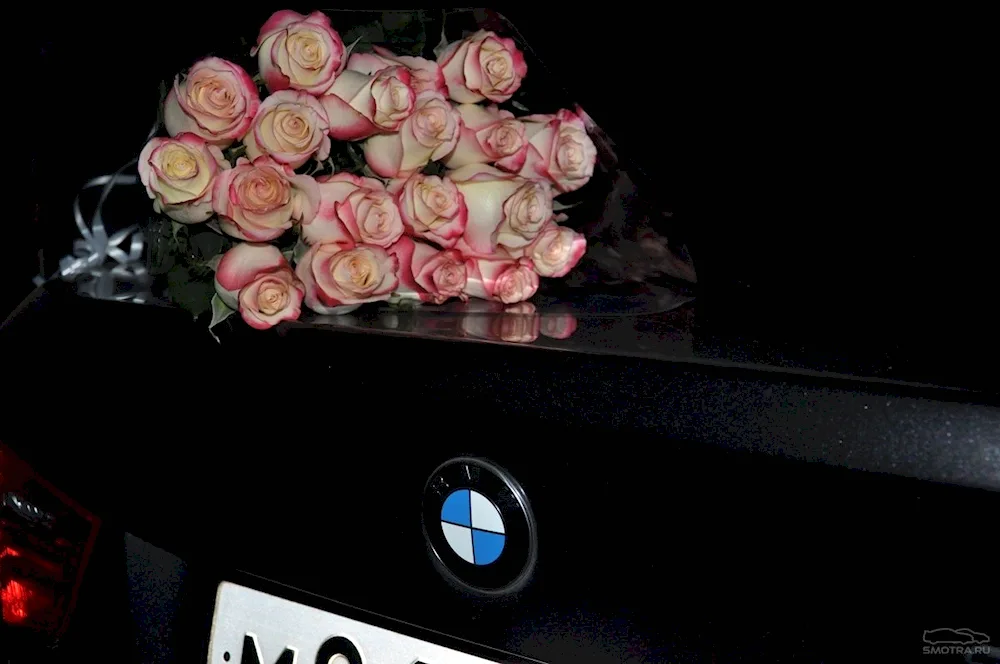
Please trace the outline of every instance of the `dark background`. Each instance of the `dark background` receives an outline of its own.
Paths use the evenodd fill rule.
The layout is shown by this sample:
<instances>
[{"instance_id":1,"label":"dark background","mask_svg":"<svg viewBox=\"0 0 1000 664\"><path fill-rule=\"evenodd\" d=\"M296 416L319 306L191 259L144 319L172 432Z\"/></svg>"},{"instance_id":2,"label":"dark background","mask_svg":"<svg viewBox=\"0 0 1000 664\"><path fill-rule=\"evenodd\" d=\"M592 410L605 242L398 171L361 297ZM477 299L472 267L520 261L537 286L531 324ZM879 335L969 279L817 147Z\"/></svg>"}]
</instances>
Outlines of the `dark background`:
<instances>
[{"instance_id":1,"label":"dark background","mask_svg":"<svg viewBox=\"0 0 1000 664\"><path fill-rule=\"evenodd\" d=\"M671 235L681 232L693 251L701 282L699 318L740 338L774 337L849 353L880 348L978 374L993 359L986 319L996 303L995 248L989 240L996 226L992 159L996 136L988 122L985 23L976 16L922 12L775 11L569 10L556 13L498 7L616 143L621 154L649 175L675 217ZM137 152L154 115L158 82L241 34L251 41L274 5L253 9L198 8L196 14L175 18L132 10L109 12L72 9L22 24L23 63L8 77L20 116L13 138L30 165L27 190L4 244L8 269L16 276L3 294L7 311L28 291L27 275L38 273L35 246L46 245L51 259L67 253L73 233L69 209L73 194L88 177L110 172Z\"/></svg>"}]
</instances>

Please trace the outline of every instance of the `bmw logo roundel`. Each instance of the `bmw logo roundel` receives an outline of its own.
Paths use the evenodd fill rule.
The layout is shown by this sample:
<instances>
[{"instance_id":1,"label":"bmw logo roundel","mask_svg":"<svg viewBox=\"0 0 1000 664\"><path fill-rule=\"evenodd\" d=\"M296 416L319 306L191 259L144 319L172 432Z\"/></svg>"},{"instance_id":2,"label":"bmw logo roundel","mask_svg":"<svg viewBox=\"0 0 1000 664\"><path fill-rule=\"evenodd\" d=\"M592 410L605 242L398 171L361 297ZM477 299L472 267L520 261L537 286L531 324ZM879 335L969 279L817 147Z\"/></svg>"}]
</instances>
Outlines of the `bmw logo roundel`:
<instances>
[{"instance_id":1,"label":"bmw logo roundel","mask_svg":"<svg viewBox=\"0 0 1000 664\"><path fill-rule=\"evenodd\" d=\"M536 525L524 491L516 481L502 469L486 460L463 456L449 461L437 468L426 483L423 504L423 526L434 563L447 578L464 588L487 594L501 594L517 590L526 582L533 570L537 556Z\"/></svg>"}]
</instances>

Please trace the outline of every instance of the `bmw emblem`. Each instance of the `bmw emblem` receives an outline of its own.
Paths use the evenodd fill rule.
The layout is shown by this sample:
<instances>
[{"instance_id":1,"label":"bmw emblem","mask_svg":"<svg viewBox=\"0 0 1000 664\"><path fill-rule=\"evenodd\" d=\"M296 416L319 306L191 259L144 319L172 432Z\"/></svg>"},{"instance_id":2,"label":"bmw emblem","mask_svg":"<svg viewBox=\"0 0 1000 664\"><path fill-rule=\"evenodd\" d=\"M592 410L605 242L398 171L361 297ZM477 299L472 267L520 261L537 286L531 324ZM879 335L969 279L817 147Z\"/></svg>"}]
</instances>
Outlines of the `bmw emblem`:
<instances>
[{"instance_id":1,"label":"bmw emblem","mask_svg":"<svg viewBox=\"0 0 1000 664\"><path fill-rule=\"evenodd\" d=\"M463 588L490 595L502 594L518 590L530 578L537 556L536 525L524 491L516 481L501 468L483 459L464 457L448 461L437 468L426 483L423 504L423 526L433 561L446 578Z\"/></svg>"}]
</instances>

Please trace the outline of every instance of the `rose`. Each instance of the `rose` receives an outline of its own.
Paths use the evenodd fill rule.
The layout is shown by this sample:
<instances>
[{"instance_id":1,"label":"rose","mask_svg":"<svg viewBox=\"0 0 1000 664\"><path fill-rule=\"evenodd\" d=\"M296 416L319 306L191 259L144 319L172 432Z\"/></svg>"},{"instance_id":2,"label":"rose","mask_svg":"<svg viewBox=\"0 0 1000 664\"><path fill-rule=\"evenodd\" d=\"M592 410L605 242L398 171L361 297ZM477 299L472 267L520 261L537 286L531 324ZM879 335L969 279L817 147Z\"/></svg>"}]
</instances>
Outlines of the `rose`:
<instances>
[{"instance_id":1,"label":"rose","mask_svg":"<svg viewBox=\"0 0 1000 664\"><path fill-rule=\"evenodd\" d=\"M344 71L337 79L327 93L320 98L330 120L330 135L339 140L360 140L378 133L397 131L405 120L414 112L415 94L411 86L411 73L404 67L390 67L369 76L353 71Z\"/></svg>"},{"instance_id":2,"label":"rose","mask_svg":"<svg viewBox=\"0 0 1000 664\"><path fill-rule=\"evenodd\" d=\"M476 103L485 99L497 102L507 101L519 87L528 70L523 55L510 38L501 38L492 32L482 30L462 40L449 44L437 59L444 75L449 97L458 103Z\"/></svg>"},{"instance_id":3,"label":"rose","mask_svg":"<svg viewBox=\"0 0 1000 664\"><path fill-rule=\"evenodd\" d=\"M319 211L311 221L302 225L302 238L308 244L343 241L345 240L388 247L402 236L404 227L395 199L378 179L360 177L345 173L322 177L318 182L320 197Z\"/></svg>"},{"instance_id":4,"label":"rose","mask_svg":"<svg viewBox=\"0 0 1000 664\"><path fill-rule=\"evenodd\" d=\"M586 240L583 235L563 226L550 221L541 231L530 244L525 247L523 255L531 259L537 272L544 277L563 277L577 264L586 250Z\"/></svg>"},{"instance_id":5,"label":"rose","mask_svg":"<svg viewBox=\"0 0 1000 664\"><path fill-rule=\"evenodd\" d=\"M183 82L177 76L164 104L164 122L168 133L172 136L185 132L193 133L218 146L225 147L246 134L260 105L258 91L250 76L238 65L220 58L210 57L196 62L189 70Z\"/></svg>"},{"instance_id":6,"label":"rose","mask_svg":"<svg viewBox=\"0 0 1000 664\"><path fill-rule=\"evenodd\" d=\"M262 242L277 238L296 221L311 221L319 208L320 194L316 182L311 176L295 174L289 166L278 163L268 156L261 156L251 161L241 157L233 170L224 171L216 178L213 193L213 208L219 216L221 229L229 235L244 240Z\"/></svg>"},{"instance_id":7,"label":"rose","mask_svg":"<svg viewBox=\"0 0 1000 664\"><path fill-rule=\"evenodd\" d=\"M460 134L461 118L448 101L439 93L426 91L417 95L414 112L405 120L396 134L371 136L364 144L364 156L368 164L376 174L389 178L404 178L426 166L430 161L441 159L453 150Z\"/></svg>"},{"instance_id":8,"label":"rose","mask_svg":"<svg viewBox=\"0 0 1000 664\"><path fill-rule=\"evenodd\" d=\"M452 248L465 231L468 215L464 199L453 182L448 178L415 173L405 180L395 180L390 183L388 189L394 193L408 234L434 242L445 248Z\"/></svg>"},{"instance_id":9,"label":"rose","mask_svg":"<svg viewBox=\"0 0 1000 664\"><path fill-rule=\"evenodd\" d=\"M428 90L447 95L447 89L440 66L435 62L421 57L407 56L397 56L384 47L373 46L374 53L355 53L350 56L346 69L369 75L373 74L383 69L394 66L403 66L408 68L412 75L411 84L414 91L418 93Z\"/></svg>"},{"instance_id":10,"label":"rose","mask_svg":"<svg viewBox=\"0 0 1000 664\"><path fill-rule=\"evenodd\" d=\"M484 107L472 104L463 104L456 107L463 121L463 126L458 143L452 153L445 158L443 163L449 168L456 168L475 163L495 163L498 168L515 173L521 169L527 156L528 143L525 137L525 126L508 111L501 111L496 105Z\"/></svg>"},{"instance_id":11,"label":"rose","mask_svg":"<svg viewBox=\"0 0 1000 664\"><path fill-rule=\"evenodd\" d=\"M396 256L399 262L399 277L400 283L396 293L402 296L440 304L452 297L468 298L463 293L467 279L467 269L463 256L456 250L440 250L422 242L415 241L408 237L403 237L390 249L390 253Z\"/></svg>"},{"instance_id":12,"label":"rose","mask_svg":"<svg viewBox=\"0 0 1000 664\"><path fill-rule=\"evenodd\" d=\"M344 66L344 46L340 36L332 27L329 18L321 12L316 11L306 16L290 10L282 10L274 13L262 27L251 55L257 55L261 75L269 91L274 92L290 88L314 94L323 94L329 89Z\"/></svg>"},{"instance_id":13,"label":"rose","mask_svg":"<svg viewBox=\"0 0 1000 664\"><path fill-rule=\"evenodd\" d=\"M498 300L507 305L530 299L538 289L539 279L528 258L512 259L468 258L466 262L467 274L466 295L483 299Z\"/></svg>"},{"instance_id":14,"label":"rose","mask_svg":"<svg viewBox=\"0 0 1000 664\"><path fill-rule=\"evenodd\" d=\"M450 177L464 197L468 210L468 222L463 240L476 254L493 254L499 246L517 248L527 246L552 217L552 190L547 184L524 179L483 164L472 164L451 172Z\"/></svg>"},{"instance_id":15,"label":"rose","mask_svg":"<svg viewBox=\"0 0 1000 664\"><path fill-rule=\"evenodd\" d=\"M314 244L298 262L296 273L306 287L305 302L310 309L322 314L335 314L346 313L367 302L387 300L399 282L397 275L398 259L377 246L342 241L337 242Z\"/></svg>"},{"instance_id":16,"label":"rose","mask_svg":"<svg viewBox=\"0 0 1000 664\"><path fill-rule=\"evenodd\" d=\"M577 318L571 314L551 314L542 316L541 325L541 334L548 337L556 339L565 339L571 336L575 333L577 326Z\"/></svg>"},{"instance_id":17,"label":"rose","mask_svg":"<svg viewBox=\"0 0 1000 664\"><path fill-rule=\"evenodd\" d=\"M138 167L140 178L149 196L154 202L154 209L181 223L196 223L206 221L212 214L212 192L214 180L218 172L229 167L218 147L210 145L198 136L187 132L178 134L175 138L153 138L146 145L139 156Z\"/></svg>"},{"instance_id":18,"label":"rose","mask_svg":"<svg viewBox=\"0 0 1000 664\"><path fill-rule=\"evenodd\" d=\"M244 138L247 156L252 160L264 154L269 155L277 162L296 168L302 165L314 154L317 161L322 161L329 156L331 145L328 135L329 124L325 110L315 98L307 93L293 90L284 90L275 93L266 98L260 107L250 130Z\"/></svg>"},{"instance_id":19,"label":"rose","mask_svg":"<svg viewBox=\"0 0 1000 664\"><path fill-rule=\"evenodd\" d=\"M596 146L586 132L584 120L572 111L564 109L553 115L533 115L520 118L525 125L525 134L529 143L526 161L518 173L525 177L548 179L561 192L570 192L582 187L592 176L597 156Z\"/></svg>"},{"instance_id":20,"label":"rose","mask_svg":"<svg viewBox=\"0 0 1000 664\"><path fill-rule=\"evenodd\" d=\"M252 327L264 330L284 320L294 320L299 317L305 288L278 249L270 244L239 243L224 254L216 270L215 283L216 291L225 304L233 309L238 309L243 319Z\"/></svg>"},{"instance_id":21,"label":"rose","mask_svg":"<svg viewBox=\"0 0 1000 664\"><path fill-rule=\"evenodd\" d=\"M504 308L503 311L486 315L471 315L463 316L461 323L463 332L468 335L490 340L499 340L511 343L532 343L538 338L540 330L540 317L536 312L534 305L528 302L522 302Z\"/></svg>"}]
</instances>

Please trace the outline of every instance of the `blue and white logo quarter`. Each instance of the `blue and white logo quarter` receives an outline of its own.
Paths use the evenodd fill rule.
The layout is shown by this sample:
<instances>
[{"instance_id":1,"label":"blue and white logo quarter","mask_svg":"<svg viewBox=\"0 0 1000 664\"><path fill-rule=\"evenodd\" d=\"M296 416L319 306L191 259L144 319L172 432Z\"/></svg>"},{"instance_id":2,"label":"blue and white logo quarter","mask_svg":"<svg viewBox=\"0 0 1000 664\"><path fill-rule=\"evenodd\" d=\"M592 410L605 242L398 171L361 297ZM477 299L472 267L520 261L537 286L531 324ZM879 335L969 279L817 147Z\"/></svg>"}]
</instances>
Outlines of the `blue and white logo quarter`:
<instances>
[{"instance_id":1,"label":"blue and white logo quarter","mask_svg":"<svg viewBox=\"0 0 1000 664\"><path fill-rule=\"evenodd\" d=\"M468 563L479 566L489 565L499 558L505 546L506 534L503 519L499 510L490 500L480 493L471 489L457 489L447 496L441 508L441 525L446 541L454 552Z\"/></svg>"}]
</instances>

